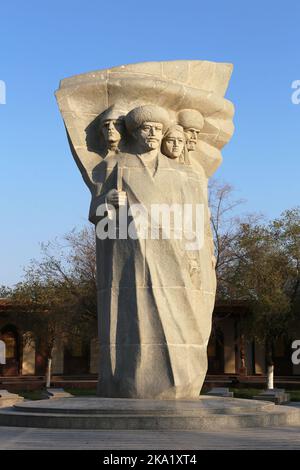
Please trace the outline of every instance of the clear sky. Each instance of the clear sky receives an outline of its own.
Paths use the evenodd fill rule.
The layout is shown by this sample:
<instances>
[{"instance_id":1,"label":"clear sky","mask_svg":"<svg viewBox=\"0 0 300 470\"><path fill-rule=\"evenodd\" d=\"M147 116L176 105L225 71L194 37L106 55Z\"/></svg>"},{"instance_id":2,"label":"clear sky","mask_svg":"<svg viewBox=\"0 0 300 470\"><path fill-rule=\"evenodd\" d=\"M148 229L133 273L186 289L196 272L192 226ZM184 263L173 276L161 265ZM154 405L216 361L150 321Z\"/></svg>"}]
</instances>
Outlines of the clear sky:
<instances>
[{"instance_id":1,"label":"clear sky","mask_svg":"<svg viewBox=\"0 0 300 470\"><path fill-rule=\"evenodd\" d=\"M39 254L39 242L49 240L87 222L89 194L71 157L62 121L53 94L61 79L76 74L127 63L158 60L193 59L233 62L234 70L227 96L236 106L235 135L223 152L224 162L215 177L235 185L237 196L248 200L244 210L264 212L267 217L275 217L285 209L300 204L299 143L300 107L291 103L292 82L300 79L300 1L253 0L249 3L238 0L190 1L162 0L141 1L65 0L38 1L2 0L0 8L0 80L5 82L7 91L6 104L0 104L0 208L1 212L0 251L0 283L9 285L20 280L23 266Z\"/></svg>"}]
</instances>

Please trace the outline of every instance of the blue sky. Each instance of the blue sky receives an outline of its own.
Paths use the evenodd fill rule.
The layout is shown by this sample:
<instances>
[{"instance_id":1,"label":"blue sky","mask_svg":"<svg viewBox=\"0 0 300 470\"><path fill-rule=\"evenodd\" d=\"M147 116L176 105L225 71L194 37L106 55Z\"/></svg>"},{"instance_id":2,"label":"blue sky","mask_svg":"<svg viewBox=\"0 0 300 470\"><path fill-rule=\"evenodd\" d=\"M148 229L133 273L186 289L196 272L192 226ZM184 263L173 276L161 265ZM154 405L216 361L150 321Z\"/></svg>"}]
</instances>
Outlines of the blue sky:
<instances>
[{"instance_id":1,"label":"blue sky","mask_svg":"<svg viewBox=\"0 0 300 470\"><path fill-rule=\"evenodd\" d=\"M292 82L300 79L299 29L300 3L296 0L283 2L226 0L181 2L166 0L144 2L135 0L108 2L92 0L51 0L51 2L2 0L0 10L0 80L5 81L7 89L7 104L0 106L0 203L1 217L0 246L0 284L12 284L21 279L22 267L39 254L39 242L51 239L87 222L89 194L71 157L62 121L54 97L60 79L76 74L127 63L156 60L192 59L233 62L234 70L227 96L236 106L235 135L223 152L224 162L216 174L217 178L235 185L237 196L247 200L243 210L264 212L267 217L276 217L285 209L300 204L299 146L300 105L292 105Z\"/></svg>"}]
</instances>

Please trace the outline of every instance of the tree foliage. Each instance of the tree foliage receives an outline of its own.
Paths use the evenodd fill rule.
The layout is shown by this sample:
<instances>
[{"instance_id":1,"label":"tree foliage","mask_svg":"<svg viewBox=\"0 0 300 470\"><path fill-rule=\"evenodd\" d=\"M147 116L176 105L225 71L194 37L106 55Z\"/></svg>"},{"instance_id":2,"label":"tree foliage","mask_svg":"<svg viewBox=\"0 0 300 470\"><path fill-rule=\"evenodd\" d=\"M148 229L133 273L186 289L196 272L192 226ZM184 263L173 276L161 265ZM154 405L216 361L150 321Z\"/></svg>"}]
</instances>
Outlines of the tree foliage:
<instances>
[{"instance_id":1,"label":"tree foliage","mask_svg":"<svg viewBox=\"0 0 300 470\"><path fill-rule=\"evenodd\" d=\"M216 186L211 191L212 225L214 236L217 262L216 266L218 282L218 301L230 303L239 302L250 309L251 315L246 316L240 326L247 331L246 335L266 344L267 352L271 363L274 344L279 338L291 336L296 322L298 321L300 285L300 208L298 207L283 212L279 218L271 221L266 221L259 215L235 216L234 212L241 202L232 200L232 188L227 185Z\"/></svg>"},{"instance_id":2,"label":"tree foliage","mask_svg":"<svg viewBox=\"0 0 300 470\"><path fill-rule=\"evenodd\" d=\"M80 230L74 230L66 235L62 239L42 245L42 255L40 260L32 260L30 264L25 270L25 276L23 281L16 285L11 295L12 300L20 307L16 309L18 316L18 322L35 333L36 338L41 340L46 356L51 358L56 340L67 342L75 337L88 338L95 330L97 313L96 302L96 271L94 231L90 228L84 228Z\"/></svg>"}]
</instances>

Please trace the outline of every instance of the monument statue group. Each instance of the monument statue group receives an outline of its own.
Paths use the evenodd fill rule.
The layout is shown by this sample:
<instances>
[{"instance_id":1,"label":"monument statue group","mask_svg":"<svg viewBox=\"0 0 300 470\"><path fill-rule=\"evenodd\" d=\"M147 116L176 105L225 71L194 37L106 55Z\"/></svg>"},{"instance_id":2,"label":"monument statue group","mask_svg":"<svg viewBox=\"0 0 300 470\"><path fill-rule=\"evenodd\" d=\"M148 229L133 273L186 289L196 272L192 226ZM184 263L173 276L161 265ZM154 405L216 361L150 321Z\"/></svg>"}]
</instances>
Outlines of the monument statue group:
<instances>
[{"instance_id":1,"label":"monument statue group","mask_svg":"<svg viewBox=\"0 0 300 470\"><path fill-rule=\"evenodd\" d=\"M210 225L210 213L208 205L208 181L222 161L221 150L233 134L233 105L224 98L232 70L231 64L202 61L175 61L134 64L89 73L62 80L56 95L74 158L91 193L90 218L96 229L98 308L99 330L99 372L98 395L104 397L175 399L198 398L207 370L207 346L210 334L216 287L214 247Z\"/></svg>"}]
</instances>

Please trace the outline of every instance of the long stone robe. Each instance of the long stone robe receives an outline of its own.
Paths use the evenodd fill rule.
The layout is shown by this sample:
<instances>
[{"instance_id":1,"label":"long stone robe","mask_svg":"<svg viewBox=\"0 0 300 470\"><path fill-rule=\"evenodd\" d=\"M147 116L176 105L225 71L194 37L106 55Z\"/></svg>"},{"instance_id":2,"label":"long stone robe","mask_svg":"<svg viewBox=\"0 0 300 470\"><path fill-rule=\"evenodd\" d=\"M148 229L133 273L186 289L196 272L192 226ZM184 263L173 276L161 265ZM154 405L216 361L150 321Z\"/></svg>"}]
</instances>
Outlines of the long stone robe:
<instances>
[{"instance_id":1,"label":"long stone robe","mask_svg":"<svg viewBox=\"0 0 300 470\"><path fill-rule=\"evenodd\" d=\"M211 326L211 285L207 290L201 269L202 262L208 262L205 258L206 244L197 254L201 273L199 283L191 271L191 255L187 253L184 247L185 240L176 240L172 235L170 239L97 239L98 293L100 354L98 395L109 397L156 398L195 398L199 396L207 368L206 350ZM97 205L104 202L107 191L117 187L121 170L122 190L126 191L129 208L134 204L141 204L150 211L151 204L178 204L204 201L200 191L188 190L196 177L190 168L190 173L159 153L156 170L146 167L141 157L124 154L102 161L94 176L99 182L99 191L92 201L90 219L97 224L96 210Z\"/></svg>"}]
</instances>

